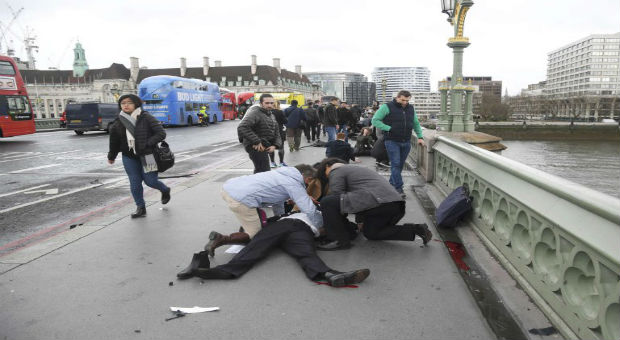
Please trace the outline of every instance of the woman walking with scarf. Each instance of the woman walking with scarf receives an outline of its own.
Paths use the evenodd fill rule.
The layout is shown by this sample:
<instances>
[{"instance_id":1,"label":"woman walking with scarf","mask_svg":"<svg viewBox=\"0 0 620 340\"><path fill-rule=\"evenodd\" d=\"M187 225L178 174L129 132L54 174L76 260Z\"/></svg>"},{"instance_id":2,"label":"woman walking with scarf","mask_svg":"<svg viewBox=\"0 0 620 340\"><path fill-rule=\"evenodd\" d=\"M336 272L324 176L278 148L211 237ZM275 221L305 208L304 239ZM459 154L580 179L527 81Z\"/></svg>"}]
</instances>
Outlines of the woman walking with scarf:
<instances>
[{"instance_id":1,"label":"woman walking with scarf","mask_svg":"<svg viewBox=\"0 0 620 340\"><path fill-rule=\"evenodd\" d=\"M131 192L137 207L137 211L130 216L133 218L145 216L146 211L142 184L143 180L149 187L157 189L162 193L161 199L162 205L169 202L171 189L158 180L157 164L152 153L155 145L165 139L166 134L160 122L147 112L141 110L142 100L135 95L127 94L120 97L118 102L120 110L119 116L110 130L110 138L108 158L108 164L114 164L117 155L121 151L123 164L129 179Z\"/></svg>"}]
</instances>

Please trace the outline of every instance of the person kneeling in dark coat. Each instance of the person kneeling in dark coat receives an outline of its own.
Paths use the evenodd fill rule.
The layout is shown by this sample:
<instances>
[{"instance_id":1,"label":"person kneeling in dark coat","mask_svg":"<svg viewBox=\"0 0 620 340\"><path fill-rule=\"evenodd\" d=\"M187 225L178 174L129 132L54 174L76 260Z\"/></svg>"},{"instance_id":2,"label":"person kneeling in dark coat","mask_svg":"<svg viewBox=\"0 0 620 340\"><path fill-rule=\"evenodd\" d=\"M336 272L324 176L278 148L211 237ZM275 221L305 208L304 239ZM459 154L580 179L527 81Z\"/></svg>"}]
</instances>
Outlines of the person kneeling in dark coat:
<instances>
[{"instance_id":1,"label":"person kneeling in dark coat","mask_svg":"<svg viewBox=\"0 0 620 340\"><path fill-rule=\"evenodd\" d=\"M350 248L351 236L344 216L349 213L356 214L356 220L363 223L361 228L365 237L370 240L391 240L414 241L416 235L420 237L425 245L431 240L432 234L426 224L418 224L406 223L402 225L397 224L405 214L405 202L401 196L389 183L386 179L374 171L361 166L345 164L340 160L335 158L328 158L322 161L317 172L317 178L328 178L329 184L329 194L320 200L326 235L330 241L316 247L320 250L336 250Z\"/></svg>"},{"instance_id":2,"label":"person kneeling in dark coat","mask_svg":"<svg viewBox=\"0 0 620 340\"><path fill-rule=\"evenodd\" d=\"M338 133L336 140L330 141L326 144L326 155L329 159L329 157L339 158L348 164L350 160L360 163L356 159L354 150L349 143L345 141L346 136L345 133Z\"/></svg>"},{"instance_id":3,"label":"person kneeling in dark coat","mask_svg":"<svg viewBox=\"0 0 620 340\"><path fill-rule=\"evenodd\" d=\"M356 145L354 149L354 156L371 156L371 151L373 147L375 142L371 134L372 130L367 127L362 128L361 135L358 135Z\"/></svg>"}]
</instances>

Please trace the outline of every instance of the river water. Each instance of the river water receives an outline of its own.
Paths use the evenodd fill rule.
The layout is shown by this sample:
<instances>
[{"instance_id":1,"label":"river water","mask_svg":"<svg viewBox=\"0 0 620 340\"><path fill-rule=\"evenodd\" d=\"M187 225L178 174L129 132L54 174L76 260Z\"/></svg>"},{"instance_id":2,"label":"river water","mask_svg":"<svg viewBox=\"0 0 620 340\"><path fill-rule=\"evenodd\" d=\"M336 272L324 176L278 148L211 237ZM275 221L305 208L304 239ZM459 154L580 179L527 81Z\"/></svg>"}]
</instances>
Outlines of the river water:
<instances>
[{"instance_id":1,"label":"river water","mask_svg":"<svg viewBox=\"0 0 620 340\"><path fill-rule=\"evenodd\" d=\"M508 147L501 155L546 172L583 185L593 189L615 197L620 198L620 143L604 141L535 141L505 140L501 142Z\"/></svg>"}]
</instances>

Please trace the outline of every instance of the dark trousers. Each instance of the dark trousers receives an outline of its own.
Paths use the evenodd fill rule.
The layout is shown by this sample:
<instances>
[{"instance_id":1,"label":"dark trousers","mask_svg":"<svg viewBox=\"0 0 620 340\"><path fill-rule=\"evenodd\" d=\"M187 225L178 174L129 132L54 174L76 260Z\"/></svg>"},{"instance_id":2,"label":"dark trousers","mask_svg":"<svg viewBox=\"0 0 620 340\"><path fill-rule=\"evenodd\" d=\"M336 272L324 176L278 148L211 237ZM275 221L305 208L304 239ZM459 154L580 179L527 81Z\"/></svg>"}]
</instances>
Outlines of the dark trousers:
<instances>
[{"instance_id":1,"label":"dark trousers","mask_svg":"<svg viewBox=\"0 0 620 340\"><path fill-rule=\"evenodd\" d=\"M254 173L270 171L270 166L268 152L264 151L260 152L252 148L252 146L247 146L246 149L252 162L254 166Z\"/></svg>"},{"instance_id":2,"label":"dark trousers","mask_svg":"<svg viewBox=\"0 0 620 340\"><path fill-rule=\"evenodd\" d=\"M321 199L321 209L327 238L331 240L337 241L342 245L348 245L350 241L355 235L356 231L348 220L346 214L341 213L340 204L340 195L327 195Z\"/></svg>"},{"instance_id":3,"label":"dark trousers","mask_svg":"<svg viewBox=\"0 0 620 340\"><path fill-rule=\"evenodd\" d=\"M306 126L304 130L305 138L306 136L307 141L314 141L318 138L320 137L320 128L319 124L306 122Z\"/></svg>"},{"instance_id":4,"label":"dark trousers","mask_svg":"<svg viewBox=\"0 0 620 340\"><path fill-rule=\"evenodd\" d=\"M245 247L226 264L220 265L215 268L231 274L238 278L251 269L253 265L268 256L271 250L278 247L296 259L303 269L307 277L312 280L319 275L331 270L321 259L317 256L314 243L314 236L311 230L304 222L293 219L282 219L269 224L258 232Z\"/></svg>"},{"instance_id":5,"label":"dark trousers","mask_svg":"<svg viewBox=\"0 0 620 340\"><path fill-rule=\"evenodd\" d=\"M284 162L284 158L285 150L284 148L280 148L282 149L278 149L279 160L281 164L282 163ZM271 162L275 163L275 151L270 153L269 152L269 157L271 161Z\"/></svg>"},{"instance_id":6,"label":"dark trousers","mask_svg":"<svg viewBox=\"0 0 620 340\"><path fill-rule=\"evenodd\" d=\"M363 222L363 233L366 238L370 240L394 240L413 241L415 238L415 233L412 225L396 225L401 220L405 213L405 201L399 201L397 202L384 203L375 208L363 211L357 214Z\"/></svg>"},{"instance_id":7,"label":"dark trousers","mask_svg":"<svg viewBox=\"0 0 620 340\"><path fill-rule=\"evenodd\" d=\"M384 203L377 207L357 213L356 219L363 222L363 233L366 238L370 240L401 240L414 241L415 235L412 225L396 225L405 214L405 205L403 201L397 202ZM349 245L352 234L351 226L346 218L346 215L342 214L340 208L340 199L339 195L327 195L321 201L321 207L326 233L329 239L338 241L342 245Z\"/></svg>"}]
</instances>

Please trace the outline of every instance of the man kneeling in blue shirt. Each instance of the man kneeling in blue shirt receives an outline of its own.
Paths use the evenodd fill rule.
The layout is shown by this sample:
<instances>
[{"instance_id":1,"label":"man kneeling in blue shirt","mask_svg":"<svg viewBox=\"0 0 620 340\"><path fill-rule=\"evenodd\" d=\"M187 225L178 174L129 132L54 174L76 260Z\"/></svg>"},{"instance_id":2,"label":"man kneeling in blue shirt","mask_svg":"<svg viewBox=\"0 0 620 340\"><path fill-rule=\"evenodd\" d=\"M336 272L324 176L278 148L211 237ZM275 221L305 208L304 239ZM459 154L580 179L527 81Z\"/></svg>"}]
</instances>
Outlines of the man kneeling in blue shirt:
<instances>
[{"instance_id":1,"label":"man kneeling in blue shirt","mask_svg":"<svg viewBox=\"0 0 620 340\"><path fill-rule=\"evenodd\" d=\"M306 191L306 186L314 177L315 169L305 164L300 164L293 167L284 167L269 171L246 176L236 177L225 182L222 189L222 197L228 204L230 209L236 216L243 228L243 232L238 232L227 235L223 235L213 230L209 235L210 242L204 248L213 258L215 249L226 244L246 244L257 233L266 222L266 217L260 207L271 206L275 216L284 214L284 203L291 198L302 212L306 213L317 229L322 226L322 218L311 198Z\"/></svg>"}]
</instances>

